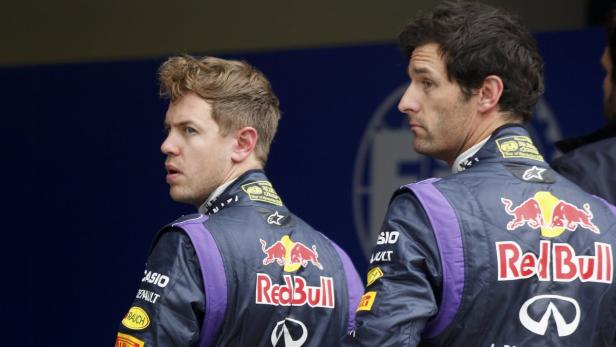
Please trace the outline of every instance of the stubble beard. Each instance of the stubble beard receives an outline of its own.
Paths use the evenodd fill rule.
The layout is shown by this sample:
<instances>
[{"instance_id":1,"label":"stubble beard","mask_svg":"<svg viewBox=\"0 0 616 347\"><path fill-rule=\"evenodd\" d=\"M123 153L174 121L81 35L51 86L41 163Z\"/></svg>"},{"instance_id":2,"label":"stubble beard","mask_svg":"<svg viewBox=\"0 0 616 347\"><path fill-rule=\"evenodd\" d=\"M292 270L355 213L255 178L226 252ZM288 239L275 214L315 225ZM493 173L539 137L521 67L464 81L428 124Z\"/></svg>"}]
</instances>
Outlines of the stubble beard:
<instances>
[{"instance_id":1,"label":"stubble beard","mask_svg":"<svg viewBox=\"0 0 616 347\"><path fill-rule=\"evenodd\" d=\"M468 126L467 123L470 118L470 110L466 109L467 101L462 99L459 103L454 105L448 109L442 109L438 114L437 121L429 130L426 128L422 139L415 136L413 140L413 146L416 152L445 162L449 164L453 162L458 154L459 146L463 133L462 129Z\"/></svg>"},{"instance_id":2,"label":"stubble beard","mask_svg":"<svg viewBox=\"0 0 616 347\"><path fill-rule=\"evenodd\" d=\"M170 186L169 194L173 201L177 202L191 205L197 207L197 208L201 206L216 187L209 188L210 184L211 183L207 182L202 189L197 189L187 184L182 185L177 183L175 186Z\"/></svg>"}]
</instances>

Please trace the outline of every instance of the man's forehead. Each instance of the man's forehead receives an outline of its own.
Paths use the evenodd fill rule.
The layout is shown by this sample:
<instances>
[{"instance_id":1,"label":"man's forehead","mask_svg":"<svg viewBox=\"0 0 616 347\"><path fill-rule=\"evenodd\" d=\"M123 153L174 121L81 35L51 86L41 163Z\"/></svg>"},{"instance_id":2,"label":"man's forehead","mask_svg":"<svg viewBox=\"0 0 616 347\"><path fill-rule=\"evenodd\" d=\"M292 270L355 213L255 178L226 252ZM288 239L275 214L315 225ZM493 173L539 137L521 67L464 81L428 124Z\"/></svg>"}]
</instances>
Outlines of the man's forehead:
<instances>
[{"instance_id":1,"label":"man's forehead","mask_svg":"<svg viewBox=\"0 0 616 347\"><path fill-rule=\"evenodd\" d=\"M416 47L411 54L408 68L410 73L426 73L431 71L434 72L444 72L444 64L442 55L437 44L435 42Z\"/></svg>"}]
</instances>

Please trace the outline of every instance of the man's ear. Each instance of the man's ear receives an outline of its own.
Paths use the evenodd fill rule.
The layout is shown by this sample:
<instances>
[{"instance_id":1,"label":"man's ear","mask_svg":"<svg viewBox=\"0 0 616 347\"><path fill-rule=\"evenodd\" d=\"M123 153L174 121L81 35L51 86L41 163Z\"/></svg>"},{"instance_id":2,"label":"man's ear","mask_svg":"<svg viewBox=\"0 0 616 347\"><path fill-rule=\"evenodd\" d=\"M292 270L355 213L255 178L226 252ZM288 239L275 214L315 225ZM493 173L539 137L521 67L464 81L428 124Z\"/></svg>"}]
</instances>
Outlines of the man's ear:
<instances>
[{"instance_id":1,"label":"man's ear","mask_svg":"<svg viewBox=\"0 0 616 347\"><path fill-rule=\"evenodd\" d=\"M246 160L254 151L257 143L258 138L258 134L255 128L251 127L245 127L236 131L234 135L234 146L231 158L234 162L242 162Z\"/></svg>"},{"instance_id":2,"label":"man's ear","mask_svg":"<svg viewBox=\"0 0 616 347\"><path fill-rule=\"evenodd\" d=\"M503 92L504 86L501 78L495 75L488 75L484 80L483 84L479 90L478 106L478 110L482 113L488 112L497 107L501 96Z\"/></svg>"}]
</instances>

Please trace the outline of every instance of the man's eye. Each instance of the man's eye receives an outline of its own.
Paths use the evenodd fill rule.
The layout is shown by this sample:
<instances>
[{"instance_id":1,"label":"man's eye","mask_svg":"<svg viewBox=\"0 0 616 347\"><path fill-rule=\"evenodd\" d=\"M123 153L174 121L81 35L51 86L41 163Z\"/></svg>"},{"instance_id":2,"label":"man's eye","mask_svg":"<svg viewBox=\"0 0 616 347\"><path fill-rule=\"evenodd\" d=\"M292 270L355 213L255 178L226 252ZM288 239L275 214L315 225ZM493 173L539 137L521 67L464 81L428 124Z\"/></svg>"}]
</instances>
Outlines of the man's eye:
<instances>
[{"instance_id":1,"label":"man's eye","mask_svg":"<svg viewBox=\"0 0 616 347\"><path fill-rule=\"evenodd\" d=\"M184 130L186 134L195 134L197 133L196 129L195 129L191 127L186 127Z\"/></svg>"},{"instance_id":2,"label":"man's eye","mask_svg":"<svg viewBox=\"0 0 616 347\"><path fill-rule=\"evenodd\" d=\"M424 80L423 79L422 84L425 89L429 89L429 88L433 87L434 83L430 80Z\"/></svg>"}]
</instances>

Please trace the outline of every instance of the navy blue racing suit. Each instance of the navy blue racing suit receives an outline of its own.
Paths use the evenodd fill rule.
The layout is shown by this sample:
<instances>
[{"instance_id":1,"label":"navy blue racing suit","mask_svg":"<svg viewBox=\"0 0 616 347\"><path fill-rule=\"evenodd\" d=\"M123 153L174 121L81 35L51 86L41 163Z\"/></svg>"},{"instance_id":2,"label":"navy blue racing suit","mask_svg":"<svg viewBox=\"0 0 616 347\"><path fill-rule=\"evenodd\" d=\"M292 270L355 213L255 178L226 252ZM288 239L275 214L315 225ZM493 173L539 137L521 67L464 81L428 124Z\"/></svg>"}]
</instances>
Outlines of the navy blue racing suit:
<instances>
[{"instance_id":1,"label":"navy blue racing suit","mask_svg":"<svg viewBox=\"0 0 616 347\"><path fill-rule=\"evenodd\" d=\"M616 346L616 288L613 284L613 249L616 244L616 209L604 201L586 193L551 169L545 162L522 126L508 125L498 129L469 162L473 165L464 171L441 179L431 179L402 187L393 196L371 257L365 292L358 307L355 330L344 338L344 346L481 346L494 347L517 346Z\"/></svg>"},{"instance_id":2,"label":"navy blue racing suit","mask_svg":"<svg viewBox=\"0 0 616 347\"><path fill-rule=\"evenodd\" d=\"M120 326L116 346L334 346L354 325L354 310L362 293L363 286L355 269L345 252L288 210L262 171L254 170L246 173L233 182L210 206L207 214L197 214L181 218L160 231L154 243L136 298Z\"/></svg>"},{"instance_id":3,"label":"navy blue racing suit","mask_svg":"<svg viewBox=\"0 0 616 347\"><path fill-rule=\"evenodd\" d=\"M586 191L592 194L597 195L605 199L612 204L616 204L616 175L614 171L616 167L616 121L613 122L589 135L579 137L560 141L555 143L556 147L565 154L553 161L552 167L561 174L577 184Z\"/></svg>"}]
</instances>

